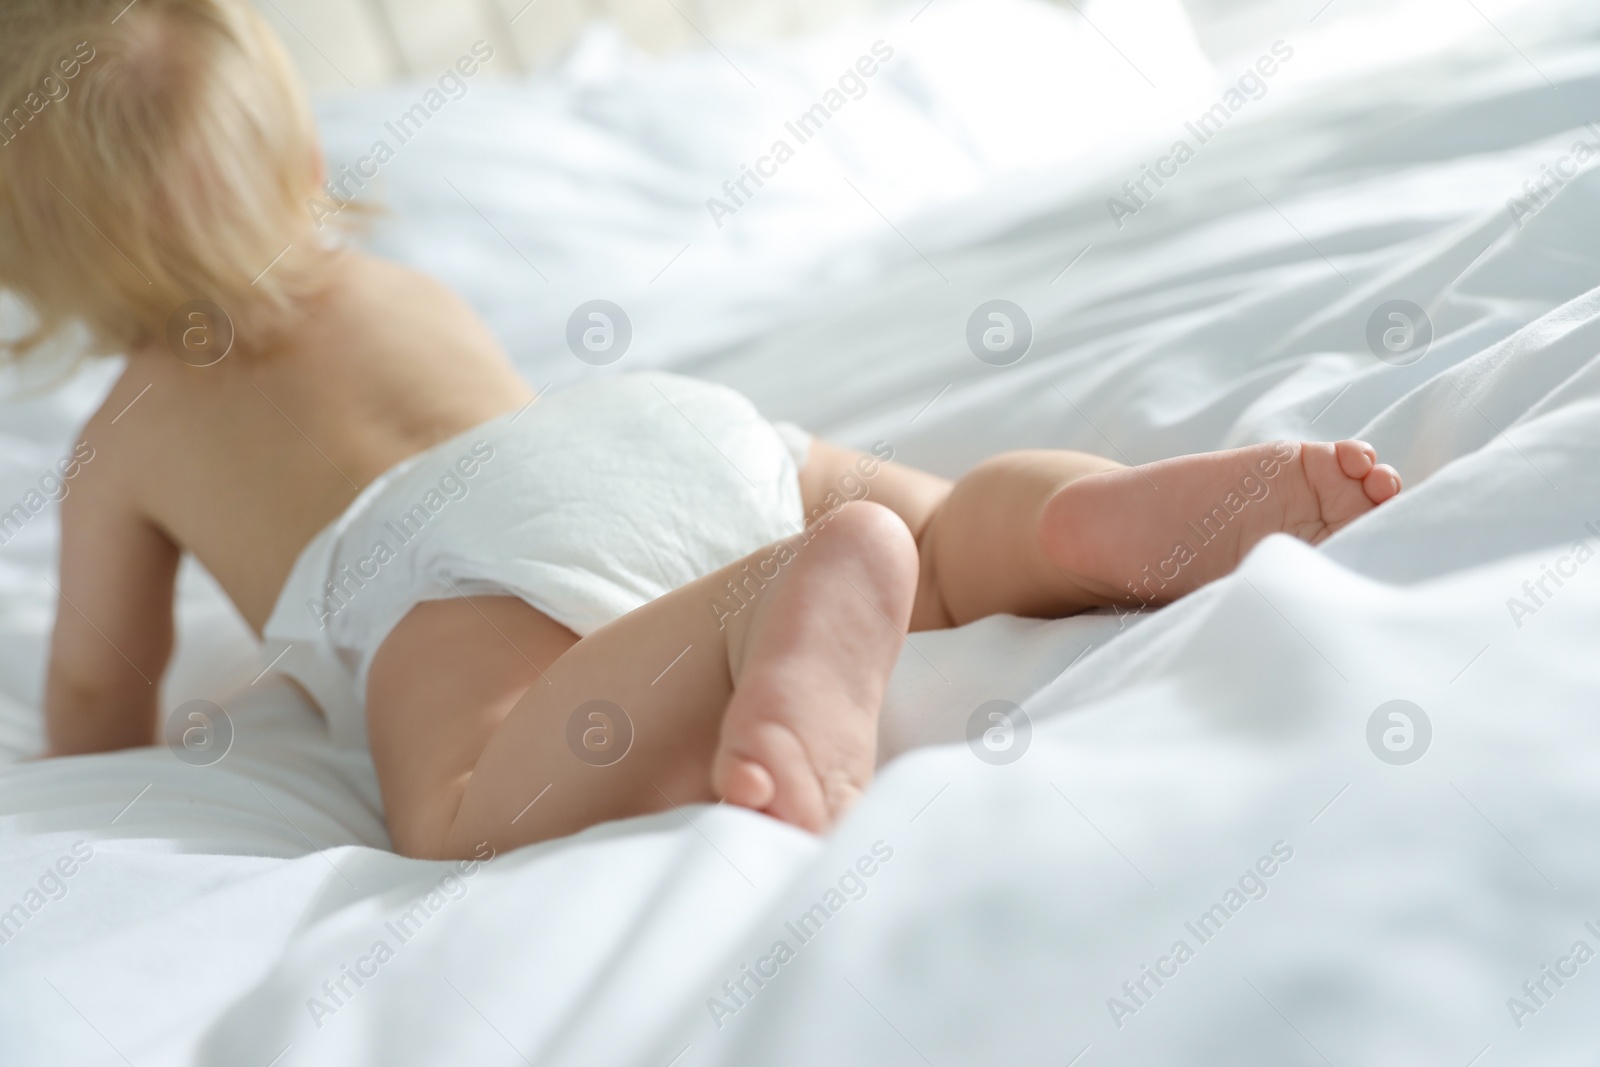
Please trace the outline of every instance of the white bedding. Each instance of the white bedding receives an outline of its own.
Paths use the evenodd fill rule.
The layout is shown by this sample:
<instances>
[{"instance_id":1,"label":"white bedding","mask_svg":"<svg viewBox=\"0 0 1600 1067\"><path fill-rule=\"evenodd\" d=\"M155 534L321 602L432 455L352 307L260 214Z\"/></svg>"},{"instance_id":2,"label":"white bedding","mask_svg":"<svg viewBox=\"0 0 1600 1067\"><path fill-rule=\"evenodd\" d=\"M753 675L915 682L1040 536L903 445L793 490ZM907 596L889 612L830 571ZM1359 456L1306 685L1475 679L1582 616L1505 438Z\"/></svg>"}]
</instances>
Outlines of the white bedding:
<instances>
[{"instance_id":1,"label":"white bedding","mask_svg":"<svg viewBox=\"0 0 1600 1067\"><path fill-rule=\"evenodd\" d=\"M164 748L8 768L0 778L0 909L25 908L0 945L0 1063L180 1064L1384 1063L1592 1063L1600 1045L1600 966L1572 948L1600 951L1600 726L1593 642L1600 564L1569 546L1600 546L1600 179L1585 171L1518 228L1506 202L1572 150L1600 94L1600 38L1577 3L1543 3L1441 51L1422 41L1396 69L1296 74L1293 64L1119 231L1104 204L1259 55L1252 45L1209 81L1186 25L1168 11L1118 31L1103 7L1085 10L1132 57L1126 64L1080 16L1030 4L940 1L808 46L644 63L595 38L556 78L524 89L479 88L384 171L396 216L374 243L455 283L491 320L536 386L596 373L565 353L561 331L572 306L600 296L627 308L638 340L620 367L668 366L738 386L766 412L852 444L891 440L900 458L952 474L1005 446L1074 446L1137 460L1282 436L1365 436L1405 475L1406 494L1315 549L1271 538L1229 579L1148 617L989 621L911 641L884 714L885 769L861 809L825 841L728 807L694 808L609 826L457 871L388 854L370 763L337 751L289 687L257 672L243 629L201 574L185 575L182 658L165 696L224 703L238 736L216 766L187 767ZM53 513L42 513L0 550L0 745L15 759L38 747L38 683L52 596ZM898 55L828 133L718 231L703 203L873 40L894 37ZM0 501L16 500L69 445L71 429L104 384L91 375L60 395L6 405ZM1036 330L1028 357L1003 369L973 359L963 333L973 307L998 296L1024 306ZM1368 316L1392 298L1426 307L1438 338L1419 362L1395 367L1367 350ZM416 91L323 101L332 158L353 158ZM1020 760L991 766L965 744L970 714L990 699L1023 704L1034 729ZM1392 699L1422 707L1433 736L1417 763L1386 764L1368 744L1369 718ZM1292 38L1302 59L1350 28L1333 12ZM998 131L986 121L1007 93L1027 104ZM826 922L804 939L789 927L820 903ZM1188 927L1219 903L1225 916L1203 941ZM760 988L743 968L778 968Z\"/></svg>"}]
</instances>

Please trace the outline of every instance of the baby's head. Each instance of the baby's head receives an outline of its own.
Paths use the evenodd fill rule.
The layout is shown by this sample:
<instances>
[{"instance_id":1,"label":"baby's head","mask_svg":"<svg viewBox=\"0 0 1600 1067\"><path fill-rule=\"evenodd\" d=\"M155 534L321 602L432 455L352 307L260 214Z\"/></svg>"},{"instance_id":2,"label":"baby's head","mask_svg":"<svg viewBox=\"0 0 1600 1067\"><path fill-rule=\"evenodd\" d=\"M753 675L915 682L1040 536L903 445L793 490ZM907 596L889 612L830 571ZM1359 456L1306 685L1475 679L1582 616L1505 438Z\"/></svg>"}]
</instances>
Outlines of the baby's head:
<instances>
[{"instance_id":1,"label":"baby's head","mask_svg":"<svg viewBox=\"0 0 1600 1067\"><path fill-rule=\"evenodd\" d=\"M88 328L90 354L126 351L161 337L177 308L201 298L226 310L240 338L264 339L295 303L316 290L328 260L306 205L321 179L322 164L309 105L281 44L247 0L10 0L0 6L0 287L22 298L37 324L23 339L0 343L0 357L24 357L78 321Z\"/></svg>"}]
</instances>

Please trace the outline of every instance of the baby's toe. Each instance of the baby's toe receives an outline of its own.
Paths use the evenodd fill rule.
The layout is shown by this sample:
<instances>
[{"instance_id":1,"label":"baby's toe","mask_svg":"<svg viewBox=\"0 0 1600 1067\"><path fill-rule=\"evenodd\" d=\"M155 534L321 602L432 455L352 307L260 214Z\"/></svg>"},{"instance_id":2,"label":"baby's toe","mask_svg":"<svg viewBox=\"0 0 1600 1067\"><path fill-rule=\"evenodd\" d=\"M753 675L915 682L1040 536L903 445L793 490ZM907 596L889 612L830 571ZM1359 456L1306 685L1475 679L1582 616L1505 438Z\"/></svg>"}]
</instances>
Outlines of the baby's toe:
<instances>
[{"instance_id":1,"label":"baby's toe","mask_svg":"<svg viewBox=\"0 0 1600 1067\"><path fill-rule=\"evenodd\" d=\"M732 709L724 724L723 744L713 764L713 789L727 802L762 812L815 833L827 831L832 821L823 785L802 741L786 724L746 718L747 707Z\"/></svg>"},{"instance_id":2,"label":"baby's toe","mask_svg":"<svg viewBox=\"0 0 1600 1067\"><path fill-rule=\"evenodd\" d=\"M1335 452L1340 468L1347 477L1354 479L1362 479L1375 469L1376 462L1376 453L1372 446L1363 441L1346 440L1335 443Z\"/></svg>"},{"instance_id":3,"label":"baby's toe","mask_svg":"<svg viewBox=\"0 0 1600 1067\"><path fill-rule=\"evenodd\" d=\"M770 772L759 764L735 755L728 754L718 760L718 773L714 776L716 789L721 798L729 803L757 810L763 810L772 803L776 795L776 785Z\"/></svg>"},{"instance_id":4,"label":"baby's toe","mask_svg":"<svg viewBox=\"0 0 1600 1067\"><path fill-rule=\"evenodd\" d=\"M1362 480L1363 489L1373 504L1380 504L1397 495L1401 488L1401 477L1393 467L1386 464L1380 464L1373 467Z\"/></svg>"}]
</instances>

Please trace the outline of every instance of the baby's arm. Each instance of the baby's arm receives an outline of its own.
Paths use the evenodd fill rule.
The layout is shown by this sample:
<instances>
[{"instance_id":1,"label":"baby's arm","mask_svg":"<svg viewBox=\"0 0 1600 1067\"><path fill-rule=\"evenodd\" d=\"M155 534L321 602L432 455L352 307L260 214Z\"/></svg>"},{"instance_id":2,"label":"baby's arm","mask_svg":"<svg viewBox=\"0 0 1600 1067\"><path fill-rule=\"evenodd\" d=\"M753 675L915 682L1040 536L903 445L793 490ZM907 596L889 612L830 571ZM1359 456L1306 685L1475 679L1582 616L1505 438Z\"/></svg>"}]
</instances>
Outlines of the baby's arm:
<instances>
[{"instance_id":1,"label":"baby's arm","mask_svg":"<svg viewBox=\"0 0 1600 1067\"><path fill-rule=\"evenodd\" d=\"M173 646L173 597L180 550L163 532L148 521L128 497L113 458L104 450L67 482L68 493L61 503L62 534L58 610L51 647L45 698L50 755L71 755L153 744L156 736L160 681ZM92 446L95 435L93 421L85 436Z\"/></svg>"}]
</instances>

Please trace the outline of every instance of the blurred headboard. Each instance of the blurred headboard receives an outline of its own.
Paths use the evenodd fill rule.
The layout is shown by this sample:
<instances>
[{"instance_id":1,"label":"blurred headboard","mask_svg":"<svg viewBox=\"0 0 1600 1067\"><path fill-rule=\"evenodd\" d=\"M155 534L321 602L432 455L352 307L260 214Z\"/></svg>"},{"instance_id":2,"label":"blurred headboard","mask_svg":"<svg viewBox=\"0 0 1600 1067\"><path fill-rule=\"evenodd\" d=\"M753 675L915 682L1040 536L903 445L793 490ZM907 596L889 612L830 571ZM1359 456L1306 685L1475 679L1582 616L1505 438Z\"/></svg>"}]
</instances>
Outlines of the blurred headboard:
<instances>
[{"instance_id":1,"label":"blurred headboard","mask_svg":"<svg viewBox=\"0 0 1600 1067\"><path fill-rule=\"evenodd\" d=\"M778 37L816 29L852 13L888 6L893 0L255 0L285 42L312 88L368 87L410 77L430 77L455 62L476 40L486 40L496 48L496 62L484 69L493 77L514 77L529 73L565 50L587 21L609 18L639 48L659 52L709 39L722 43Z\"/></svg>"}]
</instances>

